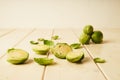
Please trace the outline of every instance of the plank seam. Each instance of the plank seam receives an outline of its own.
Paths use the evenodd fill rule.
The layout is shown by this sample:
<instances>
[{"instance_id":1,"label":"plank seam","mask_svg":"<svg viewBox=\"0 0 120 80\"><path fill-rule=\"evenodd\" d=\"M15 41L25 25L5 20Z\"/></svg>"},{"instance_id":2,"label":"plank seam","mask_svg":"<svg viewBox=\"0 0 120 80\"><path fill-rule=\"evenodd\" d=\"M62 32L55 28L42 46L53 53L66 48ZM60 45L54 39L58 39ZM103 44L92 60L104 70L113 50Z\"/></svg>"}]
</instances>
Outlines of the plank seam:
<instances>
[{"instance_id":1,"label":"plank seam","mask_svg":"<svg viewBox=\"0 0 120 80\"><path fill-rule=\"evenodd\" d=\"M46 70L47 66L44 66L44 70L43 71L41 80L45 80L44 79L46 73ZM52 29L52 33L51 35L52 37L54 33L54 29ZM50 53L48 51L47 56L48 58ZM52 41L52 38L51 39Z\"/></svg>"},{"instance_id":2,"label":"plank seam","mask_svg":"<svg viewBox=\"0 0 120 80\"><path fill-rule=\"evenodd\" d=\"M89 49L84 45L82 45L83 47L87 52L90 57L93 61L95 65L96 65L98 69L102 74L106 80L109 80L106 74L105 75L105 71L104 73L102 69L97 63L94 62L94 58ZM77 38L78 40L79 38L75 32L74 32L72 28L71 30L73 33Z\"/></svg>"},{"instance_id":3,"label":"plank seam","mask_svg":"<svg viewBox=\"0 0 120 80\"><path fill-rule=\"evenodd\" d=\"M98 68L102 74L104 76L106 80L109 80L106 74L102 69L100 66L99 64L98 66L98 64L94 62L95 64ZM94 61L94 58L89 49L84 45L83 45L86 50L93 61Z\"/></svg>"},{"instance_id":4,"label":"plank seam","mask_svg":"<svg viewBox=\"0 0 120 80\"><path fill-rule=\"evenodd\" d=\"M15 47L16 46L21 42L29 35L34 31L36 30L34 29L33 29L21 39L14 45L11 47ZM2 56L3 58L6 54L5 52L1 57L0 55L0 59L2 59Z\"/></svg>"},{"instance_id":5,"label":"plank seam","mask_svg":"<svg viewBox=\"0 0 120 80\"><path fill-rule=\"evenodd\" d=\"M0 38L16 30L17 29L12 29L14 30L11 30L1 35L0 34Z\"/></svg>"}]
</instances>

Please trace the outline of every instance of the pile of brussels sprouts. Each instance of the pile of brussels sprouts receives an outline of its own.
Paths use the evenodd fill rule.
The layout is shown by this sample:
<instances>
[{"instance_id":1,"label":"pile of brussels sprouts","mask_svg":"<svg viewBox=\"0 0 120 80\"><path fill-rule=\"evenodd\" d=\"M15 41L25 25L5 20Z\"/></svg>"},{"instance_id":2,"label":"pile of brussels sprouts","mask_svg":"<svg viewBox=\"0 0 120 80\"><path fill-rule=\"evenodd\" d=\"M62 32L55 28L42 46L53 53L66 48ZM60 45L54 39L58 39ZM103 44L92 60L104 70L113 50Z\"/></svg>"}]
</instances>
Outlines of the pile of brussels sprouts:
<instances>
[{"instance_id":1,"label":"pile of brussels sprouts","mask_svg":"<svg viewBox=\"0 0 120 80\"><path fill-rule=\"evenodd\" d=\"M103 33L100 31L99 30L95 31L94 30L93 26L91 25L87 25L83 28L83 32L80 36L79 41L83 44L89 44L91 38L92 42L97 43L101 43L103 40Z\"/></svg>"}]
</instances>

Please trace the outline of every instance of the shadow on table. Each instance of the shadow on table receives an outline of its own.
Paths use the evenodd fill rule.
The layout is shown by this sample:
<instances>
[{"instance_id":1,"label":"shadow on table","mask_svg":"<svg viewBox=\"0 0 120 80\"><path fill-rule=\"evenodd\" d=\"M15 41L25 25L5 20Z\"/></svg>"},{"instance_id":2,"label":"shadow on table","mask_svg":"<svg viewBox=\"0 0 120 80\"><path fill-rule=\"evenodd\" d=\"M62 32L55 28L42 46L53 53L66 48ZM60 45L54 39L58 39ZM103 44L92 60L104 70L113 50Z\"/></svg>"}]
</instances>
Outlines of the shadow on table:
<instances>
[{"instance_id":1,"label":"shadow on table","mask_svg":"<svg viewBox=\"0 0 120 80\"><path fill-rule=\"evenodd\" d=\"M23 64L32 64L30 63L35 62L31 59L29 59Z\"/></svg>"}]
</instances>

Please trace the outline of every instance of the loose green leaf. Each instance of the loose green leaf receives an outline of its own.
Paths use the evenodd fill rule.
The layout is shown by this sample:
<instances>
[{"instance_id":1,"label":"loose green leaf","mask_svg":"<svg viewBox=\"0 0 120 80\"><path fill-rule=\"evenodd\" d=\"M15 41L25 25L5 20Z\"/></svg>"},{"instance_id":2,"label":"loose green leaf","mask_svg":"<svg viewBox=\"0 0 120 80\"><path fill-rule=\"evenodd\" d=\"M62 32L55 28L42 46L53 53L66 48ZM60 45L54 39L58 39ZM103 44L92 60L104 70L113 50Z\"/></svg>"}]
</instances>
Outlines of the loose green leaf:
<instances>
[{"instance_id":1,"label":"loose green leaf","mask_svg":"<svg viewBox=\"0 0 120 80\"><path fill-rule=\"evenodd\" d=\"M38 38L38 41L44 41L44 38Z\"/></svg>"},{"instance_id":2,"label":"loose green leaf","mask_svg":"<svg viewBox=\"0 0 120 80\"><path fill-rule=\"evenodd\" d=\"M35 45L40 43L34 41L30 41L30 43Z\"/></svg>"},{"instance_id":3,"label":"loose green leaf","mask_svg":"<svg viewBox=\"0 0 120 80\"><path fill-rule=\"evenodd\" d=\"M94 58L94 62L97 63L103 63L107 62L103 59L96 57L98 58Z\"/></svg>"},{"instance_id":4,"label":"loose green leaf","mask_svg":"<svg viewBox=\"0 0 120 80\"><path fill-rule=\"evenodd\" d=\"M55 43L51 40L44 40L44 44L46 45L53 46L54 44Z\"/></svg>"},{"instance_id":5,"label":"loose green leaf","mask_svg":"<svg viewBox=\"0 0 120 80\"><path fill-rule=\"evenodd\" d=\"M57 35L50 37L54 40L58 40L59 38L59 36Z\"/></svg>"},{"instance_id":6,"label":"loose green leaf","mask_svg":"<svg viewBox=\"0 0 120 80\"><path fill-rule=\"evenodd\" d=\"M73 49L76 49L81 48L81 44L79 43L74 43L70 45Z\"/></svg>"},{"instance_id":7,"label":"loose green leaf","mask_svg":"<svg viewBox=\"0 0 120 80\"><path fill-rule=\"evenodd\" d=\"M44 57L46 58L34 58L34 61L39 64L42 65L46 66L44 65L50 65L54 63L54 60L50 58Z\"/></svg>"}]
</instances>

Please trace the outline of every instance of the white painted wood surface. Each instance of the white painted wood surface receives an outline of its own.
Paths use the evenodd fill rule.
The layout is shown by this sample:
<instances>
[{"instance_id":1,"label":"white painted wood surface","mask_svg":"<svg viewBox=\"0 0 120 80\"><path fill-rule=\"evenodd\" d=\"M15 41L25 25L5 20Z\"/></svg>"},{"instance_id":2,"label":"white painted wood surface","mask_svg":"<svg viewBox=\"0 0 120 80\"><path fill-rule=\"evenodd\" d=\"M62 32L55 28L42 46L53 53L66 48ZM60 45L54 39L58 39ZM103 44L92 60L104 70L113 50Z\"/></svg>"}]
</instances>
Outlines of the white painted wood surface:
<instances>
[{"instance_id":1,"label":"white painted wood surface","mask_svg":"<svg viewBox=\"0 0 120 80\"><path fill-rule=\"evenodd\" d=\"M64 59L60 59L56 58L53 54L51 54L47 57L52 58L54 58L54 60L56 63L55 65L43 66L39 65L33 61L33 58L36 57L44 57L47 55L38 55L33 52L30 45L29 41L34 40L38 40L36 39L41 38L50 39L52 35L59 35L60 39L54 42L66 42L70 44L72 43L79 42L78 40L78 36L79 36L82 30L83 29L53 29L55 30L49 29L17 29L12 32L11 32L8 34L6 34L5 33L9 32L11 30L7 30L2 32L0 28L1 34L1 35L4 34L2 37L0 37L0 80L45 80L119 80L120 71L119 70L120 65L119 64L119 56L120 38L118 37L120 34L120 29L100 29L104 34L104 42L101 44L94 44L86 45L81 49L78 50L83 50L85 54L85 58L82 63L77 64L68 62L68 61ZM6 59L7 56L5 55L8 48L13 48L11 47L23 49L27 51L30 55L28 60L25 64L17 65L13 65L7 62ZM93 58L96 57L100 57L106 59L107 62L103 64L94 63Z\"/></svg>"},{"instance_id":2,"label":"white painted wood surface","mask_svg":"<svg viewBox=\"0 0 120 80\"><path fill-rule=\"evenodd\" d=\"M2 28L0 30L0 38L14 31L16 29L10 29L4 28L6 29Z\"/></svg>"},{"instance_id":3,"label":"white painted wood surface","mask_svg":"<svg viewBox=\"0 0 120 80\"><path fill-rule=\"evenodd\" d=\"M23 29L18 29L2 37L0 37L0 45L1 43L0 50L1 48L0 52L0 56L1 58L3 54L5 54L7 49L15 46L21 42L23 39L24 41L24 38L28 36L29 33L31 33L31 30Z\"/></svg>"}]
</instances>

